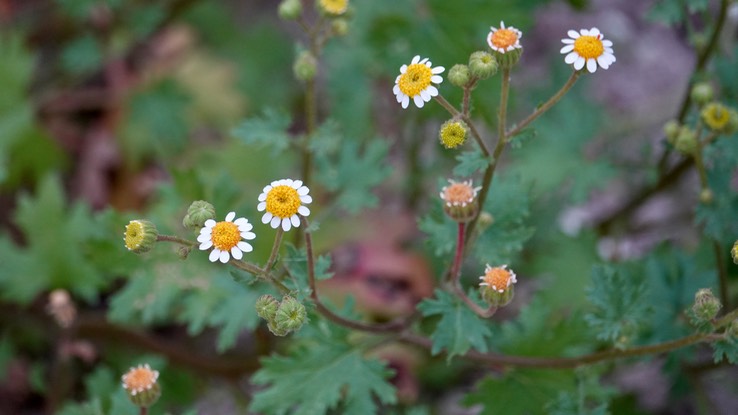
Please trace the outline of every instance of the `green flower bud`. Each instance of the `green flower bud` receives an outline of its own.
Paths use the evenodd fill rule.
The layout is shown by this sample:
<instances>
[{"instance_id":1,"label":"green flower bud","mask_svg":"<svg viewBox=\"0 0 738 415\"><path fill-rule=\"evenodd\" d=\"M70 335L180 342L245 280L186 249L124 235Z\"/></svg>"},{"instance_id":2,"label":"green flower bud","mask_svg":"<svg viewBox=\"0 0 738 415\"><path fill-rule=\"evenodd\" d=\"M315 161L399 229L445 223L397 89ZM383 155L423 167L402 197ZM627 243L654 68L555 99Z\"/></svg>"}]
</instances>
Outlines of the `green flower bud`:
<instances>
[{"instance_id":1,"label":"green flower bud","mask_svg":"<svg viewBox=\"0 0 738 415\"><path fill-rule=\"evenodd\" d=\"M306 81L310 80L314 78L317 72L317 61L315 57L308 51L306 50L299 53L294 63L293 67L293 71L296 78L301 81Z\"/></svg>"},{"instance_id":2,"label":"green flower bud","mask_svg":"<svg viewBox=\"0 0 738 415\"><path fill-rule=\"evenodd\" d=\"M713 103L706 104L701 112L701 118L707 127L713 131L724 134L731 134L736 131L736 127L738 127L738 115L734 110L723 105L717 102L711 102Z\"/></svg>"},{"instance_id":3,"label":"green flower bud","mask_svg":"<svg viewBox=\"0 0 738 415\"><path fill-rule=\"evenodd\" d=\"M281 328L274 323L275 322L269 321L271 322L268 322L267 326L271 333L275 335L276 336L282 337L286 336L290 331L289 330L285 328Z\"/></svg>"},{"instance_id":4,"label":"green flower bud","mask_svg":"<svg viewBox=\"0 0 738 415\"><path fill-rule=\"evenodd\" d=\"M284 296L276 312L276 314L273 320L273 324L278 331L286 330L288 332L292 332L297 330L307 321L307 313L304 305L294 298L288 295Z\"/></svg>"},{"instance_id":5,"label":"green flower bud","mask_svg":"<svg viewBox=\"0 0 738 415\"><path fill-rule=\"evenodd\" d=\"M215 209L213 205L206 201L199 200L191 203L185 216L182 223L184 227L198 232L204 225L205 221L211 219L215 220Z\"/></svg>"},{"instance_id":6,"label":"green flower bud","mask_svg":"<svg viewBox=\"0 0 738 415\"><path fill-rule=\"evenodd\" d=\"M469 83L470 79L470 75L469 66L461 64L456 64L449 70L448 77L449 81L454 85L458 87L464 87Z\"/></svg>"},{"instance_id":7,"label":"green flower bud","mask_svg":"<svg viewBox=\"0 0 738 415\"><path fill-rule=\"evenodd\" d=\"M735 242L731 250L731 255L735 264L738 264L738 241L735 241Z\"/></svg>"},{"instance_id":8,"label":"green flower bud","mask_svg":"<svg viewBox=\"0 0 738 415\"><path fill-rule=\"evenodd\" d=\"M678 136L681 129L681 124L676 120L670 120L664 125L663 130L668 142L673 145L676 141L677 136Z\"/></svg>"},{"instance_id":9,"label":"green flower bud","mask_svg":"<svg viewBox=\"0 0 738 415\"><path fill-rule=\"evenodd\" d=\"M495 74L498 69L498 63L494 56L487 52L482 51L478 51L470 54L469 65L469 71L472 76L481 79L485 79Z\"/></svg>"},{"instance_id":10,"label":"green flower bud","mask_svg":"<svg viewBox=\"0 0 738 415\"><path fill-rule=\"evenodd\" d=\"M349 24L347 19L343 18L334 18L331 23L332 32L337 36L345 36L348 32L349 28Z\"/></svg>"},{"instance_id":11,"label":"green flower bud","mask_svg":"<svg viewBox=\"0 0 738 415\"><path fill-rule=\"evenodd\" d=\"M456 148L464 144L468 131L467 125L463 121L451 119L445 122L441 127L439 131L439 139L441 143L445 148L450 149Z\"/></svg>"},{"instance_id":12,"label":"green flower bud","mask_svg":"<svg viewBox=\"0 0 738 415\"><path fill-rule=\"evenodd\" d=\"M692 309L695 318L698 323L703 323L711 320L716 317L722 305L709 288L705 288L697 291Z\"/></svg>"},{"instance_id":13,"label":"green flower bud","mask_svg":"<svg viewBox=\"0 0 738 415\"><path fill-rule=\"evenodd\" d=\"M701 203L705 204L709 204L713 202L714 196L713 192L709 189L703 189L700 193L700 199Z\"/></svg>"},{"instance_id":14,"label":"green flower bud","mask_svg":"<svg viewBox=\"0 0 738 415\"><path fill-rule=\"evenodd\" d=\"M698 145L696 134L692 129L686 126L683 126L675 140L674 145L676 149L684 154L693 155L697 149Z\"/></svg>"},{"instance_id":15,"label":"green flower bud","mask_svg":"<svg viewBox=\"0 0 738 415\"><path fill-rule=\"evenodd\" d=\"M131 220L125 229L124 237L125 245L128 250L137 253L149 252L157 241L158 233L157 229L154 224L146 220Z\"/></svg>"},{"instance_id":16,"label":"green flower bud","mask_svg":"<svg viewBox=\"0 0 738 415\"><path fill-rule=\"evenodd\" d=\"M177 255L178 255L180 259L184 260L187 259L191 251L191 247L187 247L183 246L178 248Z\"/></svg>"},{"instance_id":17,"label":"green flower bud","mask_svg":"<svg viewBox=\"0 0 738 415\"><path fill-rule=\"evenodd\" d=\"M713 88L709 83L704 82L700 82L695 84L692 88L690 94L691 99L700 106L702 106L711 101L713 98L714 93Z\"/></svg>"},{"instance_id":18,"label":"green flower bud","mask_svg":"<svg viewBox=\"0 0 738 415\"><path fill-rule=\"evenodd\" d=\"M276 315L279 306L279 302L271 295L265 294L267 295L263 295L256 301L255 306L258 316L269 322L273 321Z\"/></svg>"},{"instance_id":19,"label":"green flower bud","mask_svg":"<svg viewBox=\"0 0 738 415\"><path fill-rule=\"evenodd\" d=\"M479 277L482 281L479 288L481 296L491 307L501 307L506 305L514 298L514 284L517 282L515 273L504 265L497 267L492 267L487 263L485 270L485 274Z\"/></svg>"},{"instance_id":20,"label":"green flower bud","mask_svg":"<svg viewBox=\"0 0 738 415\"><path fill-rule=\"evenodd\" d=\"M465 223L469 222L475 218L479 211L479 203L477 195L481 187L474 187L471 180L459 182L449 179L449 185L442 188L440 195L443 202L443 207L444 211L450 218L459 223Z\"/></svg>"},{"instance_id":21,"label":"green flower bud","mask_svg":"<svg viewBox=\"0 0 738 415\"><path fill-rule=\"evenodd\" d=\"M135 368L131 368L122 378L123 387L126 391L130 400L136 405L140 407L147 408L154 404L159 398L161 394L161 390L157 380L160 372L151 369L148 364L143 364Z\"/></svg>"},{"instance_id":22,"label":"green flower bud","mask_svg":"<svg viewBox=\"0 0 738 415\"><path fill-rule=\"evenodd\" d=\"M297 18L301 14L302 10L302 4L300 0L283 0L279 5L278 9L278 13L281 18L285 20L293 20Z\"/></svg>"}]
</instances>

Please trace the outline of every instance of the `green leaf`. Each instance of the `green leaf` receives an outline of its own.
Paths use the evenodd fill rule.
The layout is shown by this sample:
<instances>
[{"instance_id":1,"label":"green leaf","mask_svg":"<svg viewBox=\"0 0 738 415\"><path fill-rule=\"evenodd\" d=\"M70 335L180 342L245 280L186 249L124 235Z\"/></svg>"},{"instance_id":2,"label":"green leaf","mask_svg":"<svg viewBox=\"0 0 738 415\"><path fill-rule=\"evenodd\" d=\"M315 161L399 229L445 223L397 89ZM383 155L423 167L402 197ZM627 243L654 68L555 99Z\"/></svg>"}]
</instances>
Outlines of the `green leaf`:
<instances>
[{"instance_id":1,"label":"green leaf","mask_svg":"<svg viewBox=\"0 0 738 415\"><path fill-rule=\"evenodd\" d=\"M426 317L439 315L440 319L431 337L433 343L431 352L434 356L444 350L448 353L448 360L457 355L462 356L473 347L480 352L487 352L487 345L486 341L491 335L488 321L482 319L473 312L469 307L456 297L451 294L441 290L435 290L435 299L425 299L418 306L418 310ZM471 291L469 296L481 306L475 291Z\"/></svg>"},{"instance_id":2,"label":"green leaf","mask_svg":"<svg viewBox=\"0 0 738 415\"><path fill-rule=\"evenodd\" d=\"M458 225L444 214L442 210L441 203L436 203L431 207L431 211L426 215L418 219L418 228L427 235L426 242L433 250L433 254L437 257L442 257L452 252L455 246L458 229Z\"/></svg>"},{"instance_id":3,"label":"green leaf","mask_svg":"<svg viewBox=\"0 0 738 415\"><path fill-rule=\"evenodd\" d=\"M71 74L80 75L88 74L100 68L103 62L103 51L97 39L91 35L85 35L75 39L66 46L63 50L61 60L63 68Z\"/></svg>"},{"instance_id":4,"label":"green leaf","mask_svg":"<svg viewBox=\"0 0 738 415\"><path fill-rule=\"evenodd\" d=\"M696 222L704 227L704 233L711 238L721 241L732 241L738 233L738 221L733 220L738 214L738 193L732 190L731 181L735 167L738 162L738 147L735 143L735 136L721 139L708 149L705 155L711 162L711 166L708 172L708 182L713 192L714 196L711 203L700 203L696 209Z\"/></svg>"},{"instance_id":5,"label":"green leaf","mask_svg":"<svg viewBox=\"0 0 738 415\"><path fill-rule=\"evenodd\" d=\"M329 190L337 193L337 205L352 214L356 214L363 208L376 206L378 200L376 196L371 193L371 189L382 182L391 173L386 161L388 147L385 140L378 138L370 141L363 151L355 141L347 141L343 143L339 152L335 158L323 156L318 158L319 167L317 177L320 182Z\"/></svg>"},{"instance_id":6,"label":"green leaf","mask_svg":"<svg viewBox=\"0 0 738 415\"><path fill-rule=\"evenodd\" d=\"M526 127L513 136L509 138L509 145L514 149L520 149L524 145L537 136L537 130L531 127Z\"/></svg>"},{"instance_id":7,"label":"green leaf","mask_svg":"<svg viewBox=\"0 0 738 415\"><path fill-rule=\"evenodd\" d=\"M344 138L340 130L340 126L336 121L329 119L319 126L310 139L308 146L311 152L318 155L333 155L340 149Z\"/></svg>"},{"instance_id":8,"label":"green leaf","mask_svg":"<svg viewBox=\"0 0 738 415\"><path fill-rule=\"evenodd\" d=\"M456 156L456 159L459 163L453 170L454 175L465 177L472 176L475 172L485 170L489 165L489 160L480 150L475 150L473 151L466 151L461 153Z\"/></svg>"},{"instance_id":9,"label":"green leaf","mask_svg":"<svg viewBox=\"0 0 738 415\"><path fill-rule=\"evenodd\" d=\"M291 137L287 131L292 121L288 114L271 109L265 109L261 116L253 117L246 120L232 131L232 135L246 143L262 147L271 147L273 155L277 155L283 152L290 145Z\"/></svg>"},{"instance_id":10,"label":"green leaf","mask_svg":"<svg viewBox=\"0 0 738 415\"><path fill-rule=\"evenodd\" d=\"M708 4L708 0L661 0L652 6L647 15L648 18L654 21L661 22L670 25L680 23L690 17L684 12L694 13L706 10Z\"/></svg>"},{"instance_id":11,"label":"green leaf","mask_svg":"<svg viewBox=\"0 0 738 415\"><path fill-rule=\"evenodd\" d=\"M339 409L339 403L343 404L340 413L357 414L377 413L375 398L385 404L396 403L395 388L385 380L392 372L386 368L385 364L373 359L366 359L362 350L352 348L347 345L329 341L323 341L294 351L288 356L273 356L261 359L262 368L251 378L256 385L269 385L266 389L261 390L255 394L249 410L258 413L303 415L322 414Z\"/></svg>"},{"instance_id":12,"label":"green leaf","mask_svg":"<svg viewBox=\"0 0 738 415\"><path fill-rule=\"evenodd\" d=\"M545 409L546 404L555 398L563 391L572 391L575 385L573 371L560 371L536 369L514 369L506 372L504 376L498 378L489 377L480 382L475 391L467 396L463 403L467 405L481 405L481 415L493 415L524 414L529 415L548 414Z\"/></svg>"},{"instance_id":13,"label":"green leaf","mask_svg":"<svg viewBox=\"0 0 738 415\"><path fill-rule=\"evenodd\" d=\"M595 310L585 316L586 321L597 333L597 338L603 340L615 343L616 346L625 346L632 342L639 328L645 324L650 314L651 309L647 301L647 287L644 282L642 274L627 272L624 267L617 269L603 265L594 267L592 278L592 285L587 291L587 296L590 302L595 306Z\"/></svg>"},{"instance_id":14,"label":"green leaf","mask_svg":"<svg viewBox=\"0 0 738 415\"><path fill-rule=\"evenodd\" d=\"M288 270L295 281L296 285L291 288L305 296L309 296L308 283L307 260L306 252L304 248L297 248L291 244L286 244L286 252L281 261ZM321 255L315 258L314 269L316 280L323 280L331 278L334 275L329 270L331 266L331 257L328 255Z\"/></svg>"},{"instance_id":15,"label":"green leaf","mask_svg":"<svg viewBox=\"0 0 738 415\"><path fill-rule=\"evenodd\" d=\"M723 360L727 360L729 363L734 364L738 363L738 340L733 337L729 337L724 340L719 341L712 343L713 351L714 349L713 358L715 363L719 363Z\"/></svg>"}]
</instances>

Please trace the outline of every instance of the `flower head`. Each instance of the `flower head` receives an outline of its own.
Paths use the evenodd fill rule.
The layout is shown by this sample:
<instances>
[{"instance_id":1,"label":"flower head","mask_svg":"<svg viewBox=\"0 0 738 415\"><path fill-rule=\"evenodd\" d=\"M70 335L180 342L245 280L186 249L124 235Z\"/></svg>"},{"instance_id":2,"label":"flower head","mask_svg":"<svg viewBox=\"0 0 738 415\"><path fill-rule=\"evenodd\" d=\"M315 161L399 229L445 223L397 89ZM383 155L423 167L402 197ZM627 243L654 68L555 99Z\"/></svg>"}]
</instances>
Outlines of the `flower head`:
<instances>
[{"instance_id":1,"label":"flower head","mask_svg":"<svg viewBox=\"0 0 738 415\"><path fill-rule=\"evenodd\" d=\"M124 238L126 248L130 251L137 253L143 253L152 249L157 240L158 232L154 224L145 220L131 220L125 229Z\"/></svg>"},{"instance_id":2,"label":"flower head","mask_svg":"<svg viewBox=\"0 0 738 415\"><path fill-rule=\"evenodd\" d=\"M490 287L494 290L500 293L504 292L513 284L517 282L515 273L507 268L507 265L503 265L498 267L492 267L487 263L485 270L485 274L479 277L482 282L480 282L480 287Z\"/></svg>"},{"instance_id":3,"label":"flower head","mask_svg":"<svg viewBox=\"0 0 738 415\"><path fill-rule=\"evenodd\" d=\"M443 206L444 212L455 221L462 223L468 222L475 218L479 210L477 195L481 187L474 187L471 180L459 182L449 179L449 185L442 188L440 193L440 197L444 203Z\"/></svg>"},{"instance_id":4,"label":"flower head","mask_svg":"<svg viewBox=\"0 0 738 415\"><path fill-rule=\"evenodd\" d=\"M243 256L243 252L250 252L254 249L250 244L240 239L252 240L256 238L255 234L251 231L253 227L246 218L241 218L235 219L235 212L229 212L224 221L216 222L212 219L206 220L197 239L200 243L199 250L206 250L213 248L208 258L212 262L219 260L223 263L228 262L231 256L239 261Z\"/></svg>"},{"instance_id":5,"label":"flower head","mask_svg":"<svg viewBox=\"0 0 738 415\"><path fill-rule=\"evenodd\" d=\"M442 125L439 132L439 138L442 145L448 149L452 149L461 145L465 142L467 134L467 126L463 121L455 120L449 120Z\"/></svg>"},{"instance_id":6,"label":"flower head","mask_svg":"<svg viewBox=\"0 0 738 415\"><path fill-rule=\"evenodd\" d=\"M512 51L516 49L521 49L520 39L522 36L522 32L514 27L505 27L504 22L500 21L500 28L490 27L490 32L487 37L487 42L491 49L502 54Z\"/></svg>"},{"instance_id":7,"label":"flower head","mask_svg":"<svg viewBox=\"0 0 738 415\"><path fill-rule=\"evenodd\" d=\"M704 107L701 113L702 121L712 130L719 133L730 134L735 131L738 123L738 115L734 110L723 105L717 102L711 102Z\"/></svg>"},{"instance_id":8,"label":"flower head","mask_svg":"<svg viewBox=\"0 0 738 415\"><path fill-rule=\"evenodd\" d=\"M400 69L401 74L396 78L396 82L393 91L397 98L397 102L401 104L403 108L407 108L411 98L418 108L422 108L431 98L438 95L438 89L432 84L439 84L444 80L439 74L444 72L445 67L433 67L430 61L426 58L421 59L417 54L412 60L410 65L403 65Z\"/></svg>"},{"instance_id":9,"label":"flower head","mask_svg":"<svg viewBox=\"0 0 738 415\"><path fill-rule=\"evenodd\" d=\"M281 225L283 231L289 231L293 226L298 227L300 223L300 219L298 215L306 217L310 215L310 210L304 205L312 202L312 198L309 194L309 189L301 180L283 179L274 182L264 188L258 199L259 203L257 207L258 211L266 211L262 217L262 223L269 223L271 227L275 229Z\"/></svg>"},{"instance_id":10,"label":"flower head","mask_svg":"<svg viewBox=\"0 0 738 415\"><path fill-rule=\"evenodd\" d=\"M141 407L148 407L154 404L158 399L161 393L157 380L159 376L159 372L151 369L148 364L143 364L129 370L126 374L122 376L122 384L132 402Z\"/></svg>"},{"instance_id":11,"label":"flower head","mask_svg":"<svg viewBox=\"0 0 738 415\"><path fill-rule=\"evenodd\" d=\"M600 31L596 28L582 29L578 32L574 30L568 30L568 38L561 40L566 45L559 51L563 54L566 54L565 61L568 64L573 64L575 70L580 70L586 66L587 70L591 73L595 72L598 66L606 69L617 60L613 54L612 41L604 39Z\"/></svg>"},{"instance_id":12,"label":"flower head","mask_svg":"<svg viewBox=\"0 0 738 415\"><path fill-rule=\"evenodd\" d=\"M319 0L318 4L321 10L328 14L333 15L340 15L346 12L348 5L348 0Z\"/></svg>"}]
</instances>

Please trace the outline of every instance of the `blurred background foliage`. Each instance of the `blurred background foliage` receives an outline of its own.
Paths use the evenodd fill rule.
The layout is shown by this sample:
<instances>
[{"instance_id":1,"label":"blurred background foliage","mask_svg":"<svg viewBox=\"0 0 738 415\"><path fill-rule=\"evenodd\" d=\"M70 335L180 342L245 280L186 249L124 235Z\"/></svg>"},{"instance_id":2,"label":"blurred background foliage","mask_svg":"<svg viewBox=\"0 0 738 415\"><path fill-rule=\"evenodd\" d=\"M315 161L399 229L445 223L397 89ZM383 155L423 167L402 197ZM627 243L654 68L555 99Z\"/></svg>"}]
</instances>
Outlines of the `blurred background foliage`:
<instances>
[{"instance_id":1,"label":"blurred background foliage","mask_svg":"<svg viewBox=\"0 0 738 415\"><path fill-rule=\"evenodd\" d=\"M151 413L210 414L245 413L247 407L268 414L290 409L262 385L281 380L293 386L280 370L302 365L288 344L270 336L253 312L253 303L266 289L248 275L214 266L195 251L183 262L173 246L161 246L144 256L128 254L120 238L128 220L145 216L164 233L190 237L180 224L190 202L201 198L215 204L219 216L234 210L256 224L255 262L263 263L270 252L270 228L259 223L255 198L267 182L299 173L299 153L286 151L305 132L304 86L293 77L292 66L301 36L296 24L278 20L275 1L137 0L0 0L0 341L0 413L129 414L134 411L118 380L131 365L147 362L160 371L164 394ZM473 348L529 356L571 356L598 350L607 341L638 343L663 341L691 333L683 314L698 287L715 286L715 263L700 228L718 240L726 254L738 233L735 167L738 163L736 136L716 143L709 156L717 203L694 210L698 193L693 175L677 178L636 214L616 216L617 206L641 185L657 182L662 122L675 116L690 79L710 79L727 105L737 105L735 24L707 71L693 74L695 33L709 29L709 18L719 2L700 1L376 0L353 1L348 35L329 41L320 60L318 99L321 123L310 144L316 159L313 214L318 247L337 279L322 282L328 297L350 309L379 320L410 311L421 298L430 296L454 249L455 224L443 215L435 195L447 178L480 175L478 150L446 151L438 145L437 129L448 116L438 104L402 111L390 92L399 67L417 53L448 69L485 47L489 26L504 21L521 29L526 52L512 80L511 119L520 119L560 86L570 73L557 51L566 29L596 26L613 34L618 61L607 73L585 78L559 104L513 142L483 210L493 212L492 225L480 237L464 268L465 282L474 285L485 264L511 263L522 281L514 304L489 326L442 301L423 303L426 317L453 309L476 331L464 345L458 337L439 340L454 355ZM652 361L614 368L606 364L566 371L494 368L492 377L472 363L397 346L376 353L392 370L356 356L356 377L364 370L376 377L372 391L384 405L399 400L401 406L381 406L383 413L632 414L710 412L727 399L735 408L736 372L696 364L705 361L704 350L687 349ZM490 80L473 95L474 113L487 133L495 130L499 86ZM48 294L57 288L69 291L79 312L72 328L60 328L46 312ZM317 322L297 338L301 347L324 335L326 346L307 353L340 353L339 340L357 343L350 333L321 331ZM607 313L607 303L623 299L629 322ZM444 82L440 90L450 102L460 102L461 91ZM660 62L644 64L639 35ZM301 252L291 249L281 260L302 264ZM644 92L635 77L660 77ZM733 294L737 271L724 256ZM278 349L286 354L258 361ZM592 267L606 260L615 268ZM695 364L688 370L678 366L688 360ZM663 65L684 68L670 73ZM721 390L710 389L728 379Z\"/></svg>"}]
</instances>

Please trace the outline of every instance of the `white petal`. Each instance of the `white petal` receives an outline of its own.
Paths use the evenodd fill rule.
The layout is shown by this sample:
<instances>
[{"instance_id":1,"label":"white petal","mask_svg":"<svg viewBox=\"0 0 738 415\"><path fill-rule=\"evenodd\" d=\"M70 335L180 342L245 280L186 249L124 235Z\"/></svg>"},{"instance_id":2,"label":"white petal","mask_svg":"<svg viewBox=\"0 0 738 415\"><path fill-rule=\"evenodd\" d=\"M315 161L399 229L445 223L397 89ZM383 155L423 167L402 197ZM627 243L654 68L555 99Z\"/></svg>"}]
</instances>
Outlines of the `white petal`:
<instances>
[{"instance_id":1,"label":"white petal","mask_svg":"<svg viewBox=\"0 0 738 415\"><path fill-rule=\"evenodd\" d=\"M248 240L252 240L256 238L256 237L255 233L251 232L243 232L240 234L242 238Z\"/></svg>"},{"instance_id":2,"label":"white petal","mask_svg":"<svg viewBox=\"0 0 738 415\"><path fill-rule=\"evenodd\" d=\"M225 219L228 222L233 222L233 220L235 217L236 213L232 211L228 213Z\"/></svg>"},{"instance_id":3,"label":"white petal","mask_svg":"<svg viewBox=\"0 0 738 415\"><path fill-rule=\"evenodd\" d=\"M234 222L234 224L238 225L239 229L243 226L248 225L248 220L245 218L242 217L237 219Z\"/></svg>"},{"instance_id":4,"label":"white petal","mask_svg":"<svg viewBox=\"0 0 738 415\"><path fill-rule=\"evenodd\" d=\"M598 28L594 27L590 29L590 36L597 36L601 33Z\"/></svg>"},{"instance_id":5,"label":"white petal","mask_svg":"<svg viewBox=\"0 0 738 415\"><path fill-rule=\"evenodd\" d=\"M306 195L304 196L300 196L301 203L308 204L312 203L312 198L310 195Z\"/></svg>"},{"instance_id":6,"label":"white petal","mask_svg":"<svg viewBox=\"0 0 738 415\"><path fill-rule=\"evenodd\" d=\"M564 38L566 39L562 39L562 43L567 44L572 44L576 41L574 39Z\"/></svg>"},{"instance_id":7,"label":"white petal","mask_svg":"<svg viewBox=\"0 0 738 415\"><path fill-rule=\"evenodd\" d=\"M284 218L281 223L282 229L286 232L290 230L291 228L291 223L289 219L290 218ZM276 230L276 227L275 228Z\"/></svg>"},{"instance_id":8,"label":"white petal","mask_svg":"<svg viewBox=\"0 0 738 415\"><path fill-rule=\"evenodd\" d=\"M203 243L211 240L211 235L202 235L202 234L197 237L197 241Z\"/></svg>"},{"instance_id":9,"label":"white petal","mask_svg":"<svg viewBox=\"0 0 738 415\"><path fill-rule=\"evenodd\" d=\"M606 47L611 47L613 46L613 42L609 40L602 40L603 46Z\"/></svg>"},{"instance_id":10,"label":"white petal","mask_svg":"<svg viewBox=\"0 0 738 415\"><path fill-rule=\"evenodd\" d=\"M399 85L395 84L393 88L393 93L396 95L400 92Z\"/></svg>"},{"instance_id":11,"label":"white petal","mask_svg":"<svg viewBox=\"0 0 738 415\"><path fill-rule=\"evenodd\" d=\"M237 247L243 252L251 252L253 251L253 247L249 244L245 242L241 241L237 244Z\"/></svg>"},{"instance_id":12,"label":"white petal","mask_svg":"<svg viewBox=\"0 0 738 415\"><path fill-rule=\"evenodd\" d=\"M432 68L431 73L434 74L439 74L444 72L445 71L445 67L439 66Z\"/></svg>"},{"instance_id":13,"label":"white petal","mask_svg":"<svg viewBox=\"0 0 738 415\"><path fill-rule=\"evenodd\" d=\"M405 95L402 97L402 101L401 104L403 109L405 109L408 107L409 103L409 97Z\"/></svg>"},{"instance_id":14,"label":"white petal","mask_svg":"<svg viewBox=\"0 0 738 415\"><path fill-rule=\"evenodd\" d=\"M565 58L565 63L570 64L574 63L579 57L578 53L576 52L570 52Z\"/></svg>"},{"instance_id":15,"label":"white petal","mask_svg":"<svg viewBox=\"0 0 738 415\"><path fill-rule=\"evenodd\" d=\"M306 217L310 215L310 209L304 206L300 206L298 209L298 213L303 216Z\"/></svg>"},{"instance_id":16,"label":"white petal","mask_svg":"<svg viewBox=\"0 0 738 415\"><path fill-rule=\"evenodd\" d=\"M290 219L291 222L294 227L299 227L300 223L300 219L299 219L298 215L293 215Z\"/></svg>"},{"instance_id":17,"label":"white petal","mask_svg":"<svg viewBox=\"0 0 738 415\"><path fill-rule=\"evenodd\" d=\"M424 90L427 91L430 96L433 97L437 96L439 92L437 88L435 86L431 85L430 85Z\"/></svg>"},{"instance_id":18,"label":"white petal","mask_svg":"<svg viewBox=\"0 0 738 415\"><path fill-rule=\"evenodd\" d=\"M576 39L581 36L580 35L577 31L573 30L569 30L567 33L568 36L573 39Z\"/></svg>"},{"instance_id":19,"label":"white petal","mask_svg":"<svg viewBox=\"0 0 738 415\"><path fill-rule=\"evenodd\" d=\"M261 219L262 223L264 223L265 224L270 222L273 216L272 213L268 212L265 212Z\"/></svg>"},{"instance_id":20,"label":"white petal","mask_svg":"<svg viewBox=\"0 0 738 415\"><path fill-rule=\"evenodd\" d=\"M594 73L596 71L597 67L597 63L595 59L587 59L587 69L590 73Z\"/></svg>"},{"instance_id":21,"label":"white petal","mask_svg":"<svg viewBox=\"0 0 738 415\"><path fill-rule=\"evenodd\" d=\"M431 77L431 82L437 84L439 84L443 82L443 78L441 76L435 75Z\"/></svg>"},{"instance_id":22,"label":"white petal","mask_svg":"<svg viewBox=\"0 0 738 415\"><path fill-rule=\"evenodd\" d=\"M206 240L208 241L200 241L202 242L199 247L200 250L206 250L212 247L213 245L212 241L210 240Z\"/></svg>"},{"instance_id":23,"label":"white petal","mask_svg":"<svg viewBox=\"0 0 738 415\"><path fill-rule=\"evenodd\" d=\"M231 247L230 253L234 259L238 260L242 259L243 255L243 252L237 247L233 247L232 249Z\"/></svg>"},{"instance_id":24,"label":"white petal","mask_svg":"<svg viewBox=\"0 0 738 415\"><path fill-rule=\"evenodd\" d=\"M309 192L309 188L305 186L303 186L296 190L299 196L304 196L308 194Z\"/></svg>"},{"instance_id":25,"label":"white petal","mask_svg":"<svg viewBox=\"0 0 738 415\"><path fill-rule=\"evenodd\" d=\"M204 225L208 228L212 228L216 223L213 219L209 219L205 221Z\"/></svg>"},{"instance_id":26,"label":"white petal","mask_svg":"<svg viewBox=\"0 0 738 415\"><path fill-rule=\"evenodd\" d=\"M266 199L266 193L261 193L258 197L258 201L261 202L265 201Z\"/></svg>"},{"instance_id":27,"label":"white petal","mask_svg":"<svg viewBox=\"0 0 738 415\"><path fill-rule=\"evenodd\" d=\"M209 259L211 262L215 262L218 260L221 251L219 249L215 248L216 249L213 249L209 255Z\"/></svg>"},{"instance_id":28,"label":"white petal","mask_svg":"<svg viewBox=\"0 0 738 415\"><path fill-rule=\"evenodd\" d=\"M401 103L405 97L405 94L401 93L399 94L397 94L396 97L398 103Z\"/></svg>"},{"instance_id":29,"label":"white petal","mask_svg":"<svg viewBox=\"0 0 738 415\"><path fill-rule=\"evenodd\" d=\"M413 100L415 104L418 108L422 108L424 105L424 101L423 101L421 96L419 95L417 95L413 97Z\"/></svg>"},{"instance_id":30,"label":"white petal","mask_svg":"<svg viewBox=\"0 0 738 415\"><path fill-rule=\"evenodd\" d=\"M581 70L584 66L586 62L586 59L580 56L578 56L574 63L574 68L577 70Z\"/></svg>"},{"instance_id":31,"label":"white petal","mask_svg":"<svg viewBox=\"0 0 738 415\"><path fill-rule=\"evenodd\" d=\"M420 61L420 57L421 56L417 55L416 56L415 55L411 61L411 64L415 64L419 62Z\"/></svg>"},{"instance_id":32,"label":"white petal","mask_svg":"<svg viewBox=\"0 0 738 415\"><path fill-rule=\"evenodd\" d=\"M607 60L606 55L604 55L597 58L597 62L603 69L607 69L610 65L610 63L608 59Z\"/></svg>"},{"instance_id":33,"label":"white petal","mask_svg":"<svg viewBox=\"0 0 738 415\"><path fill-rule=\"evenodd\" d=\"M275 217L272 218L270 222L270 226L274 229L278 229L277 228L279 225L281 220L280 218L275 216Z\"/></svg>"},{"instance_id":34,"label":"white petal","mask_svg":"<svg viewBox=\"0 0 738 415\"><path fill-rule=\"evenodd\" d=\"M264 187L262 191L265 195L269 193L273 188L272 184L273 184L275 182L271 182L273 183Z\"/></svg>"},{"instance_id":35,"label":"white petal","mask_svg":"<svg viewBox=\"0 0 738 415\"><path fill-rule=\"evenodd\" d=\"M420 91L420 95L423 100L427 102L430 101L431 97L429 93L428 93L426 89Z\"/></svg>"},{"instance_id":36,"label":"white petal","mask_svg":"<svg viewBox=\"0 0 738 415\"><path fill-rule=\"evenodd\" d=\"M582 36L590 36L590 31L587 29L581 29L580 32Z\"/></svg>"},{"instance_id":37,"label":"white petal","mask_svg":"<svg viewBox=\"0 0 738 415\"><path fill-rule=\"evenodd\" d=\"M423 58L417 63L425 65L429 67L431 66L431 61L430 63L429 58Z\"/></svg>"},{"instance_id":38,"label":"white petal","mask_svg":"<svg viewBox=\"0 0 738 415\"><path fill-rule=\"evenodd\" d=\"M227 263L230 258L230 255L228 251L221 251L220 254L219 259L221 263Z\"/></svg>"},{"instance_id":39,"label":"white petal","mask_svg":"<svg viewBox=\"0 0 738 415\"><path fill-rule=\"evenodd\" d=\"M404 74L406 71L408 67L406 64L403 64L400 69L401 74Z\"/></svg>"},{"instance_id":40,"label":"white petal","mask_svg":"<svg viewBox=\"0 0 738 415\"><path fill-rule=\"evenodd\" d=\"M574 45L570 44L571 45L567 45L561 48L560 53L565 54L570 52L574 49Z\"/></svg>"},{"instance_id":41,"label":"white petal","mask_svg":"<svg viewBox=\"0 0 738 415\"><path fill-rule=\"evenodd\" d=\"M266 208L266 203L264 200L257 205L257 211L264 211Z\"/></svg>"},{"instance_id":42,"label":"white petal","mask_svg":"<svg viewBox=\"0 0 738 415\"><path fill-rule=\"evenodd\" d=\"M297 190L303 186L303 182L300 180L294 180L292 183L292 187Z\"/></svg>"}]
</instances>

